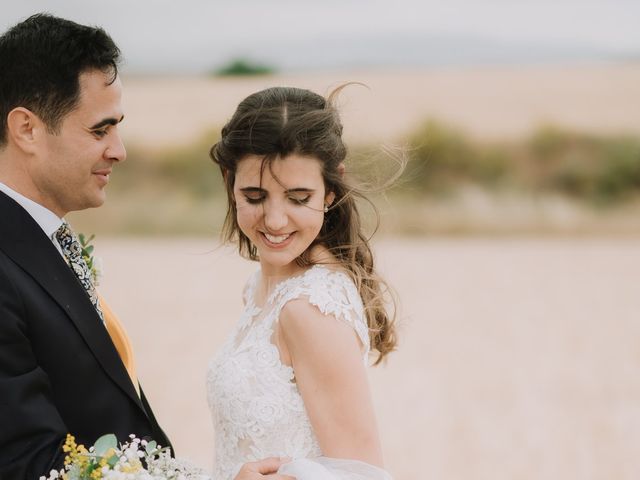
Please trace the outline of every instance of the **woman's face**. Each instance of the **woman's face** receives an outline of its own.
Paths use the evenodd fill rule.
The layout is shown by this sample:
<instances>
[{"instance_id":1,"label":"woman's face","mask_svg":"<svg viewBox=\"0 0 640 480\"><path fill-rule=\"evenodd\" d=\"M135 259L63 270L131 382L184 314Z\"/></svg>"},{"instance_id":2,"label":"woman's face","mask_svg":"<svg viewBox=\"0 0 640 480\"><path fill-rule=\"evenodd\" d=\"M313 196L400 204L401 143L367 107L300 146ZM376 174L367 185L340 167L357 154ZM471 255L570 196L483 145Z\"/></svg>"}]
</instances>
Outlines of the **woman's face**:
<instances>
[{"instance_id":1,"label":"woman's face","mask_svg":"<svg viewBox=\"0 0 640 480\"><path fill-rule=\"evenodd\" d=\"M263 157L254 155L247 156L239 162L235 176L234 193L237 211L237 221L240 228L256 247L259 255L263 273L268 275L289 276L300 270L295 261L310 245L320 232L324 219L324 206L333 202L334 194L325 192L320 160L311 157L293 154L275 160L261 172Z\"/></svg>"}]
</instances>

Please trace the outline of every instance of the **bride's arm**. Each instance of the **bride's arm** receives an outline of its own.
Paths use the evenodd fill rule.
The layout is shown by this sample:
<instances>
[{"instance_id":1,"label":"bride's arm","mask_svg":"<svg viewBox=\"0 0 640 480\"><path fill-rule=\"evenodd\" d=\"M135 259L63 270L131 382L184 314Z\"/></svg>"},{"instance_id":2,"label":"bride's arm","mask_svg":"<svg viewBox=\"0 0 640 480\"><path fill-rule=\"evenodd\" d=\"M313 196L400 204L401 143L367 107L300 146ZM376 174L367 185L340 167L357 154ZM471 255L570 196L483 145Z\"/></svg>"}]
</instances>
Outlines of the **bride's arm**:
<instances>
[{"instance_id":1,"label":"bride's arm","mask_svg":"<svg viewBox=\"0 0 640 480\"><path fill-rule=\"evenodd\" d=\"M353 328L331 316L324 315L315 307L301 299L288 302L282 310L279 318L278 342L283 361L293 366L298 386L315 433L324 456L358 460L383 467L382 454L362 352L362 346Z\"/></svg>"}]
</instances>

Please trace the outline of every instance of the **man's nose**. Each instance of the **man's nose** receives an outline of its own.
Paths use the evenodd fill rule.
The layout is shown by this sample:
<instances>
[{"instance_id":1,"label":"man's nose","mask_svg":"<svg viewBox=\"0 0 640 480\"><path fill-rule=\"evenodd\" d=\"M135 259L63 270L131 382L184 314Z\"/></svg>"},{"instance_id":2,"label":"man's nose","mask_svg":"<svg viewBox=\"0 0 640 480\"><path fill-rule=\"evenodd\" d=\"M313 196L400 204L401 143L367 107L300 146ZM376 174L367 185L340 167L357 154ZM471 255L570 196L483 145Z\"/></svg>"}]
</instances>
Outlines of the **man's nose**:
<instances>
[{"instance_id":1,"label":"man's nose","mask_svg":"<svg viewBox=\"0 0 640 480\"><path fill-rule=\"evenodd\" d=\"M105 156L109 159L121 162L126 160L126 150L123 143L120 134L116 129L110 136L111 136L109 144L105 152Z\"/></svg>"}]
</instances>

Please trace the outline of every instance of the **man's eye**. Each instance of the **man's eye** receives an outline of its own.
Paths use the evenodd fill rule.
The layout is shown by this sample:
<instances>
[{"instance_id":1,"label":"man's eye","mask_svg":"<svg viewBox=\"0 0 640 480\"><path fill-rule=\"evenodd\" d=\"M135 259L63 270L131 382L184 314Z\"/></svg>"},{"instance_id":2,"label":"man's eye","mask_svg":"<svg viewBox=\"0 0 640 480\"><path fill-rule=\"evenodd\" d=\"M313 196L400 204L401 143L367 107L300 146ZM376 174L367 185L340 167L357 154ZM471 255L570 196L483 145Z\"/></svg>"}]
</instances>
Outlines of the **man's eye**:
<instances>
[{"instance_id":1,"label":"man's eye","mask_svg":"<svg viewBox=\"0 0 640 480\"><path fill-rule=\"evenodd\" d=\"M107 130L105 129L101 130L94 130L93 133L95 135L99 138L100 138L104 137L107 133Z\"/></svg>"}]
</instances>

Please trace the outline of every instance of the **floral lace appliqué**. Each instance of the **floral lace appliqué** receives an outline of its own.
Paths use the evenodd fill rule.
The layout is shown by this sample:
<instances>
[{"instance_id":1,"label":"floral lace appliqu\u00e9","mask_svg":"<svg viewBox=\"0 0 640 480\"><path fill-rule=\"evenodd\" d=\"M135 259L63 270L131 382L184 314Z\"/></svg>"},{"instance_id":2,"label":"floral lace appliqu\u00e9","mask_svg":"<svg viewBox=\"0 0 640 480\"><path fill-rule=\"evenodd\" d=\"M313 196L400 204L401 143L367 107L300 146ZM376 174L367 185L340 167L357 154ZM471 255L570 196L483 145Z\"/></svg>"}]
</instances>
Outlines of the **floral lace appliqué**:
<instances>
[{"instance_id":1,"label":"floral lace appliqu\u00e9","mask_svg":"<svg viewBox=\"0 0 640 480\"><path fill-rule=\"evenodd\" d=\"M220 351L210 362L207 374L207 393L215 430L215 480L231 480L243 463L271 456L287 456L294 459L320 456L322 454L295 382L294 369L280 362L280 351L272 342L274 326L284 305L293 299L304 298L326 315L331 315L353 327L362 344L363 362L368 358L369 338L361 299L354 284L346 274L330 270L322 266L314 266L301 275L284 280L277 285L263 308L255 307L254 296L259 272L251 277L244 292L245 308L236 327Z\"/></svg>"}]
</instances>

